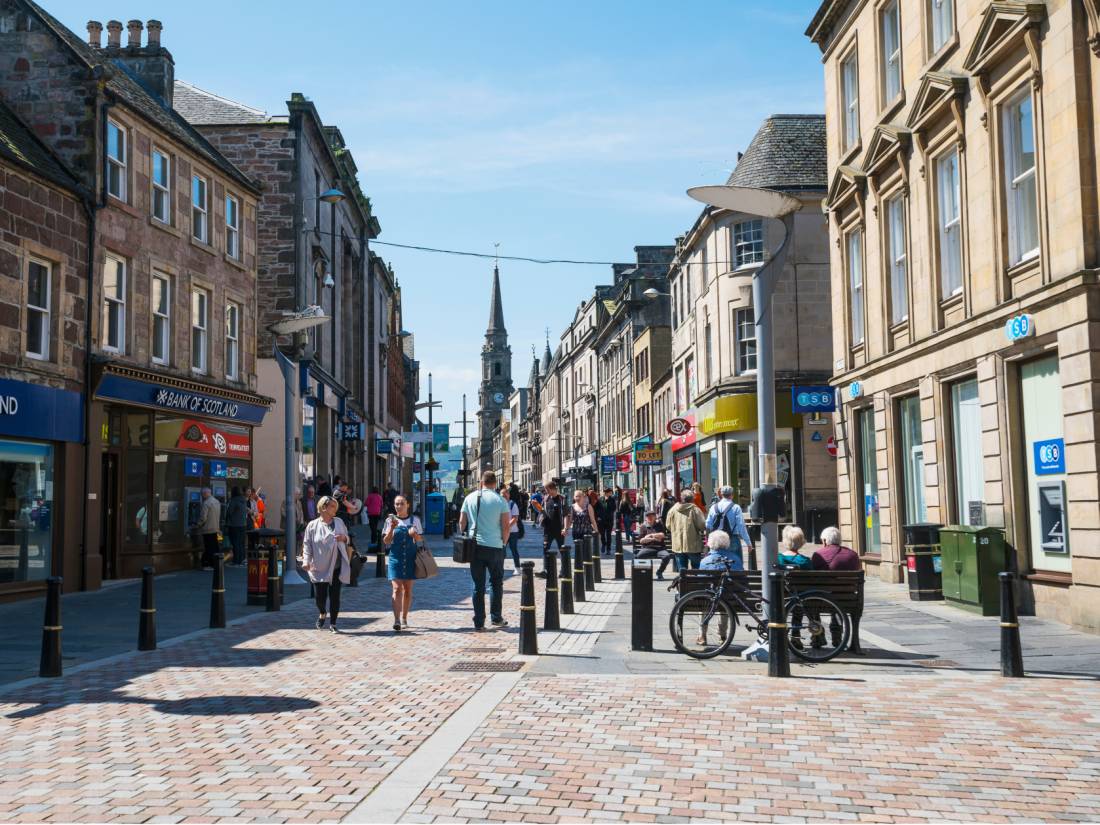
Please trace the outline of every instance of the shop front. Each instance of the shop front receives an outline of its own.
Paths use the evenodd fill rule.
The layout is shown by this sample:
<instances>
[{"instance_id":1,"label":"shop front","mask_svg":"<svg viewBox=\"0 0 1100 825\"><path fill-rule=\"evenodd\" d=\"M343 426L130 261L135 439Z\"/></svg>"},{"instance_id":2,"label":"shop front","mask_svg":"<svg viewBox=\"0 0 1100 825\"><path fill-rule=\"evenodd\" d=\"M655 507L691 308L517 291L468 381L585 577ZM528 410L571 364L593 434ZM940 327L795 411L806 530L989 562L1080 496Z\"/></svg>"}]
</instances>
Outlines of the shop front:
<instances>
[{"instance_id":1,"label":"shop front","mask_svg":"<svg viewBox=\"0 0 1100 825\"><path fill-rule=\"evenodd\" d=\"M675 487L674 494L678 495L680 491L698 481L697 421L696 412L692 410L669 422L669 431L672 435L670 446L672 453Z\"/></svg>"},{"instance_id":2,"label":"shop front","mask_svg":"<svg viewBox=\"0 0 1100 825\"><path fill-rule=\"evenodd\" d=\"M40 593L48 576L64 576L67 590L78 589L81 580L80 511L83 453L83 398L79 393L8 379L0 379L0 601Z\"/></svg>"},{"instance_id":3,"label":"shop front","mask_svg":"<svg viewBox=\"0 0 1100 825\"><path fill-rule=\"evenodd\" d=\"M125 368L106 368L97 381L91 411L98 438L92 442L100 458L100 472L91 479L92 489L100 503L98 520L101 573L103 580L138 576L142 567L151 564L160 572L191 568L196 562L200 541L192 529L198 518L204 487L224 504L235 488L254 487L272 503L281 500L282 478L255 478L253 468L253 428L261 423L270 403L267 398Z\"/></svg>"}]
</instances>

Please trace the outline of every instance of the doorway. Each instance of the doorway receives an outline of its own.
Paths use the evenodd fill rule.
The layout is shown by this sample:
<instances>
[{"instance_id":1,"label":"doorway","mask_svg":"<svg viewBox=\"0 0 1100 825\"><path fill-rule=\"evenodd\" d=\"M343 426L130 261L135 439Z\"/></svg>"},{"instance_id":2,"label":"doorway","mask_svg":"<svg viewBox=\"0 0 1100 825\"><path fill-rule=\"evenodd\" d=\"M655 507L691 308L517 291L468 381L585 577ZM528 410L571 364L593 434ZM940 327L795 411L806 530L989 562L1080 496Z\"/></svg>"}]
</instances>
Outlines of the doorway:
<instances>
[{"instance_id":1,"label":"doorway","mask_svg":"<svg viewBox=\"0 0 1100 825\"><path fill-rule=\"evenodd\" d=\"M102 560L102 579L106 580L118 578L118 557L120 545L118 519L119 467L119 454L106 451L103 455L100 492L101 502L100 533L100 553Z\"/></svg>"}]
</instances>

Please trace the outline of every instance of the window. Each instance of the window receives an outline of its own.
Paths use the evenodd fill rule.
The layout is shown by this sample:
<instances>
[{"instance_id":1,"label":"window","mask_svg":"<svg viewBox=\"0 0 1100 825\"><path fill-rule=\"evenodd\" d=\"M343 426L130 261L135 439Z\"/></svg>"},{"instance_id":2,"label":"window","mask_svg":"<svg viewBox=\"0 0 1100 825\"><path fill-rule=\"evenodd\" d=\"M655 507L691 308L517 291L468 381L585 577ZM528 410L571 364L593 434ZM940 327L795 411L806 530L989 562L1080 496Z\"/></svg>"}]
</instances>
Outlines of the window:
<instances>
[{"instance_id":1,"label":"window","mask_svg":"<svg viewBox=\"0 0 1100 825\"><path fill-rule=\"evenodd\" d=\"M907 262L905 228L905 203L902 196L898 195L886 203L891 297L891 324L897 324L906 320L908 313L907 288Z\"/></svg>"},{"instance_id":2,"label":"window","mask_svg":"<svg viewBox=\"0 0 1100 825\"><path fill-rule=\"evenodd\" d=\"M881 554L881 531L877 482L877 459L873 408L857 410L855 415L859 440L859 459L860 481L862 488L862 511L863 521L862 540L860 550L866 554Z\"/></svg>"},{"instance_id":3,"label":"window","mask_svg":"<svg viewBox=\"0 0 1100 825\"><path fill-rule=\"evenodd\" d=\"M152 214L155 219L166 224L171 224L171 201L170 184L171 167L169 157L155 148L152 153Z\"/></svg>"},{"instance_id":4,"label":"window","mask_svg":"<svg viewBox=\"0 0 1100 825\"><path fill-rule=\"evenodd\" d=\"M858 78L857 51L853 50L841 65L841 85L843 136L843 144L842 149L847 150L855 146L859 138Z\"/></svg>"},{"instance_id":5,"label":"window","mask_svg":"<svg viewBox=\"0 0 1100 825\"><path fill-rule=\"evenodd\" d=\"M758 219L736 223L733 228L733 247L734 263L736 268L747 266L762 262L764 258L762 220Z\"/></svg>"},{"instance_id":6,"label":"window","mask_svg":"<svg viewBox=\"0 0 1100 825\"><path fill-rule=\"evenodd\" d=\"M672 283L672 309L672 325L674 329L679 326L679 314L678 310L679 300L679 283L678 280Z\"/></svg>"},{"instance_id":7,"label":"window","mask_svg":"<svg viewBox=\"0 0 1100 825\"><path fill-rule=\"evenodd\" d=\"M714 379L713 357L712 336L712 329L711 325L708 321L705 326L704 335L705 363L705 386L710 386Z\"/></svg>"},{"instance_id":8,"label":"window","mask_svg":"<svg viewBox=\"0 0 1100 825\"><path fill-rule=\"evenodd\" d=\"M153 274L151 303L153 315L152 358L154 363L163 364L168 364L170 360L171 302L171 294L170 281L168 277L158 273Z\"/></svg>"},{"instance_id":9,"label":"window","mask_svg":"<svg viewBox=\"0 0 1100 825\"><path fill-rule=\"evenodd\" d=\"M898 4L897 0L893 0L882 9L880 18L881 24L882 50L882 64L884 104L892 102L902 91L901 80L900 25Z\"/></svg>"},{"instance_id":10,"label":"window","mask_svg":"<svg viewBox=\"0 0 1100 825\"><path fill-rule=\"evenodd\" d=\"M948 298L962 291L961 199L960 194L960 181L957 150L953 150L936 161L937 198L939 212L938 227L942 298Z\"/></svg>"},{"instance_id":11,"label":"window","mask_svg":"<svg viewBox=\"0 0 1100 825\"><path fill-rule=\"evenodd\" d=\"M235 259L240 259L239 222L239 203L237 199L231 196L226 196L225 205L226 235L226 252L229 257Z\"/></svg>"},{"instance_id":12,"label":"window","mask_svg":"<svg viewBox=\"0 0 1100 825\"><path fill-rule=\"evenodd\" d=\"M209 232L208 219L209 205L206 179L198 175L194 175L192 181L192 233L194 238L203 243L208 243Z\"/></svg>"},{"instance_id":13,"label":"window","mask_svg":"<svg viewBox=\"0 0 1100 825\"><path fill-rule=\"evenodd\" d=\"M953 461L957 523L971 525L984 523L984 476L982 446L981 415L977 379L971 379L950 385L954 457Z\"/></svg>"},{"instance_id":14,"label":"window","mask_svg":"<svg viewBox=\"0 0 1100 825\"><path fill-rule=\"evenodd\" d=\"M851 341L852 347L863 343L865 334L864 327L864 301L862 255L861 241L862 237L861 230L857 229L848 234L846 241L847 260L850 294L850 307Z\"/></svg>"},{"instance_id":15,"label":"window","mask_svg":"<svg viewBox=\"0 0 1100 825\"><path fill-rule=\"evenodd\" d=\"M735 314L735 328L736 332L735 347L735 357L736 371L738 375L754 372L757 366L755 327L754 313L752 309L736 309Z\"/></svg>"},{"instance_id":16,"label":"window","mask_svg":"<svg viewBox=\"0 0 1100 825\"><path fill-rule=\"evenodd\" d=\"M101 345L104 350L120 353L125 352L126 318L126 261L108 253L105 260L103 295L101 337Z\"/></svg>"},{"instance_id":17,"label":"window","mask_svg":"<svg viewBox=\"0 0 1100 825\"><path fill-rule=\"evenodd\" d=\"M2 580L6 583L43 580L52 575L55 560L52 553L52 526L61 514L54 494L63 490L64 482L54 474L54 449L50 444L21 440L2 440L0 444L0 521L4 526L6 547Z\"/></svg>"},{"instance_id":18,"label":"window","mask_svg":"<svg viewBox=\"0 0 1100 825\"><path fill-rule=\"evenodd\" d=\"M195 288L192 292L191 366L194 371L202 373L208 372L208 326L209 294L204 290Z\"/></svg>"},{"instance_id":19,"label":"window","mask_svg":"<svg viewBox=\"0 0 1100 825\"><path fill-rule=\"evenodd\" d=\"M675 371L676 412L678 413L686 409L685 400L684 372L682 367L677 367Z\"/></svg>"},{"instance_id":20,"label":"window","mask_svg":"<svg viewBox=\"0 0 1100 825\"><path fill-rule=\"evenodd\" d=\"M1003 112L1003 144L1005 160L1006 205L1008 221L1009 263L1013 265L1038 254L1039 249L1036 181L1036 163L1033 118L1033 102L1030 92L1026 90L1005 106Z\"/></svg>"},{"instance_id":21,"label":"window","mask_svg":"<svg viewBox=\"0 0 1100 825\"><path fill-rule=\"evenodd\" d=\"M125 201L127 197L127 146L128 136L125 128L113 121L109 120L107 134L107 157L106 180L108 194L120 200Z\"/></svg>"},{"instance_id":22,"label":"window","mask_svg":"<svg viewBox=\"0 0 1100 825\"><path fill-rule=\"evenodd\" d=\"M930 0L931 35L932 53L938 52L954 34L953 5L954 0Z\"/></svg>"},{"instance_id":23,"label":"window","mask_svg":"<svg viewBox=\"0 0 1100 825\"><path fill-rule=\"evenodd\" d=\"M225 374L227 379L238 380L240 369L239 329L240 319L240 308L238 304L231 302L227 302L226 309L226 361Z\"/></svg>"},{"instance_id":24,"label":"window","mask_svg":"<svg viewBox=\"0 0 1100 825\"><path fill-rule=\"evenodd\" d=\"M28 357L47 361L50 356L51 296L51 267L47 262L31 258L28 265L27 309L26 324L26 353Z\"/></svg>"},{"instance_id":25,"label":"window","mask_svg":"<svg viewBox=\"0 0 1100 825\"><path fill-rule=\"evenodd\" d=\"M927 511L924 487L924 465L923 446L921 430L920 396L913 395L902 399L898 403L898 413L900 436L900 463L903 469L903 480L905 507L904 524L914 524L927 522Z\"/></svg>"}]
</instances>

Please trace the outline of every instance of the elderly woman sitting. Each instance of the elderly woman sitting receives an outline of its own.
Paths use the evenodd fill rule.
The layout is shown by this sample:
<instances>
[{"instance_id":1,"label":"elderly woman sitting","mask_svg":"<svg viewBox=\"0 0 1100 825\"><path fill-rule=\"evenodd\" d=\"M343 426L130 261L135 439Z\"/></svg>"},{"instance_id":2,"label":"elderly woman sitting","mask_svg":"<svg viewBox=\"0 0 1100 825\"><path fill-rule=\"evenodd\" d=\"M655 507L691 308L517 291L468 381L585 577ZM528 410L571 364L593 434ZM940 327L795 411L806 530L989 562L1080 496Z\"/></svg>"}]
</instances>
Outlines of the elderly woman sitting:
<instances>
[{"instance_id":1,"label":"elderly woman sitting","mask_svg":"<svg viewBox=\"0 0 1100 825\"><path fill-rule=\"evenodd\" d=\"M808 570L812 567L810 558L801 554L799 550L805 545L805 536L803 530L795 525L787 525L783 530L782 534L783 546L780 547L777 562L781 567Z\"/></svg>"},{"instance_id":2,"label":"elderly woman sitting","mask_svg":"<svg viewBox=\"0 0 1100 825\"><path fill-rule=\"evenodd\" d=\"M730 535L723 530L715 530L708 535L707 540L708 554L701 560L700 569L706 570L710 569L725 570L727 561L731 570L740 571L744 569L743 561L739 550L730 550Z\"/></svg>"}]
</instances>

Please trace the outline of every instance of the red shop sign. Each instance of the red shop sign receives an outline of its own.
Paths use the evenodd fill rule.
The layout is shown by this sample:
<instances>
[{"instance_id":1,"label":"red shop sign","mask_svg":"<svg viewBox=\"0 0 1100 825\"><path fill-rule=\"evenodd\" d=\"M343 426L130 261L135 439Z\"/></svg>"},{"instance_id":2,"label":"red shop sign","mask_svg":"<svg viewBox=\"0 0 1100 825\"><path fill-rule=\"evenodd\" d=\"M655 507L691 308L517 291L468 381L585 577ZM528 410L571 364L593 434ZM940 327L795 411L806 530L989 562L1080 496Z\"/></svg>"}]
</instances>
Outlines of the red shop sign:
<instances>
[{"instance_id":1,"label":"red shop sign","mask_svg":"<svg viewBox=\"0 0 1100 825\"><path fill-rule=\"evenodd\" d=\"M250 458L250 440L247 434L230 433L196 420L184 420L176 444L177 449L198 453L244 459Z\"/></svg>"},{"instance_id":2,"label":"red shop sign","mask_svg":"<svg viewBox=\"0 0 1100 825\"><path fill-rule=\"evenodd\" d=\"M694 412L690 412L679 418L672 421L681 421L688 425L686 431L679 435L673 435L671 442L671 448L673 452L692 446L696 443L696 416ZM672 430L672 422L670 422L669 430Z\"/></svg>"},{"instance_id":3,"label":"red shop sign","mask_svg":"<svg viewBox=\"0 0 1100 825\"><path fill-rule=\"evenodd\" d=\"M632 464L631 453L624 453L616 457L616 470L619 472L630 472Z\"/></svg>"}]
</instances>

